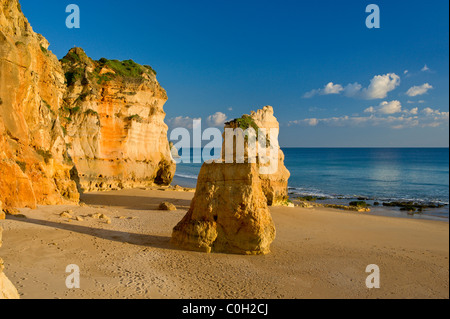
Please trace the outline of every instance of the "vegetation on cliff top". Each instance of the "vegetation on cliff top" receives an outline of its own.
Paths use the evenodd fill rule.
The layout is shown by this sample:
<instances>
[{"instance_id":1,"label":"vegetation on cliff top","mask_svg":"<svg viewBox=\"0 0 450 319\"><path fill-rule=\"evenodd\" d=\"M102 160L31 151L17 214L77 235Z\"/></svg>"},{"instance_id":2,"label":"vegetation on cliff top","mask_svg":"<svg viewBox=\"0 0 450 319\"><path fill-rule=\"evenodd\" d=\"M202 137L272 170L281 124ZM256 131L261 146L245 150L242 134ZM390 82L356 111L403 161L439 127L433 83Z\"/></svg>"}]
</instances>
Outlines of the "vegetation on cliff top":
<instances>
[{"instance_id":1,"label":"vegetation on cliff top","mask_svg":"<svg viewBox=\"0 0 450 319\"><path fill-rule=\"evenodd\" d=\"M155 71L149 66L143 66L137 63L130 59L130 60L121 61L117 60L109 60L102 57L99 61L95 61L99 64L100 69L106 66L107 67L114 71L115 74L123 77L130 78L140 78L145 74L152 75L150 74L156 75L156 71Z\"/></svg>"},{"instance_id":2,"label":"vegetation on cliff top","mask_svg":"<svg viewBox=\"0 0 450 319\"><path fill-rule=\"evenodd\" d=\"M234 119L234 120L227 123L225 124L230 124L235 123L238 128L240 128L245 131L247 129L251 127L255 130L256 133L258 133L259 126L255 123L254 119L250 116L245 114L240 118Z\"/></svg>"},{"instance_id":3,"label":"vegetation on cliff top","mask_svg":"<svg viewBox=\"0 0 450 319\"><path fill-rule=\"evenodd\" d=\"M87 76L99 84L110 81L118 77L121 77L125 79L133 79L144 80L144 75L151 76L155 76L156 72L151 66L138 64L132 60L118 61L120 60L110 60L105 58L95 61L89 58L81 48L72 48L64 58L60 60L66 72L65 74L68 86L73 84ZM92 71L86 73L86 67L91 63ZM112 71L101 73L104 69Z\"/></svg>"}]
</instances>

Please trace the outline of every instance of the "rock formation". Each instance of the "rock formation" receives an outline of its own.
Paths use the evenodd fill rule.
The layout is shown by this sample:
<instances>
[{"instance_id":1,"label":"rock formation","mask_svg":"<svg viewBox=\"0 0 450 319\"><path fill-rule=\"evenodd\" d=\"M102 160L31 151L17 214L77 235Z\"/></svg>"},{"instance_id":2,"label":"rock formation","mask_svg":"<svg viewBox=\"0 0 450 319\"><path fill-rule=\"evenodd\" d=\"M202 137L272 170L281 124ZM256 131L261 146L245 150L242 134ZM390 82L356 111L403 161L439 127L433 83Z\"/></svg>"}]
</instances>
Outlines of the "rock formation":
<instances>
[{"instance_id":1,"label":"rock formation","mask_svg":"<svg viewBox=\"0 0 450 319\"><path fill-rule=\"evenodd\" d=\"M107 60L93 61L81 49L73 48L61 62L48 50L49 44L44 37L34 32L21 10L18 0L0 0L0 199L6 207L27 207L34 208L39 204L62 204L79 201L79 191L103 190L145 186L154 183L167 185L171 182L175 169L167 139L167 127L164 121L165 114L162 108L168 96L156 80L156 74L151 67L139 65L130 60L126 61Z\"/></svg>"},{"instance_id":2,"label":"rock formation","mask_svg":"<svg viewBox=\"0 0 450 319\"><path fill-rule=\"evenodd\" d=\"M69 153L75 164L82 191L106 190L146 186L153 183L168 185L172 180L175 170L175 165L172 161L167 134L168 127L164 122L165 115L163 108L168 96L156 79L156 73L151 67L138 65L131 60L122 61L102 59L95 61L89 58L81 48L74 48L61 60L67 81L68 87L64 107L65 114L63 124L67 131L66 139L69 149Z\"/></svg>"},{"instance_id":3,"label":"rock formation","mask_svg":"<svg viewBox=\"0 0 450 319\"><path fill-rule=\"evenodd\" d=\"M208 164L204 163L199 175L195 194L188 212L173 230L172 242L181 247L187 249L208 252L221 252L243 254L265 254L269 252L270 245L275 237L275 229L262 188L258 165L249 163L237 164L214 163Z\"/></svg>"},{"instance_id":4,"label":"rock formation","mask_svg":"<svg viewBox=\"0 0 450 319\"><path fill-rule=\"evenodd\" d=\"M175 205L169 202L162 202L159 206L159 210L170 211L176 211L177 209Z\"/></svg>"},{"instance_id":5,"label":"rock formation","mask_svg":"<svg viewBox=\"0 0 450 319\"><path fill-rule=\"evenodd\" d=\"M17 0L0 0L0 168L0 199L6 207L25 207L35 208L37 204L61 204L71 201L78 201L79 196L75 183L70 178L70 171L73 166L67 154L66 145L58 111L63 99L65 91L64 73L58 60L48 49L49 44L44 37L34 32L24 15Z\"/></svg>"},{"instance_id":6,"label":"rock formation","mask_svg":"<svg viewBox=\"0 0 450 319\"><path fill-rule=\"evenodd\" d=\"M6 276L3 271L4 267L3 261L0 257L0 299L18 299L20 298L19 294L17 290L11 282ZM0 226L0 248L2 245L2 234L3 230Z\"/></svg>"},{"instance_id":7,"label":"rock formation","mask_svg":"<svg viewBox=\"0 0 450 319\"><path fill-rule=\"evenodd\" d=\"M290 176L290 173L284 164L284 153L278 146L278 158L277 171L272 174L260 174L263 190L269 205L274 206L285 203L288 198L288 180ZM279 130L279 124L277 120L274 116L274 109L270 106L266 106L262 109L251 113L251 116L254 120L257 126L261 128L270 129L274 128Z\"/></svg>"},{"instance_id":8,"label":"rock formation","mask_svg":"<svg viewBox=\"0 0 450 319\"><path fill-rule=\"evenodd\" d=\"M263 133L260 129L266 129L266 137L258 136L258 140L264 141L265 145L254 142L255 154L258 154L258 148L263 147L267 150L271 145L276 163L275 170L269 174L264 174L262 168L269 166L257 157L253 161L249 160L251 154L249 146L251 137L224 134L224 140L222 150L222 158L214 163L207 163L203 164L198 178L196 191L188 212L173 230L172 242L183 248L194 250L210 252L222 252L246 254L267 254L270 250L270 245L275 237L275 228L267 205L286 204L288 198L287 191L287 185L290 174L284 165L284 155L278 144L278 136L279 124L274 115L272 107L267 106L262 109L225 124L225 129L233 129L232 133L236 132L235 128L240 128L244 131L252 127L257 135ZM238 143L242 143L242 154L238 149ZM270 129L276 129L271 134Z\"/></svg>"},{"instance_id":9,"label":"rock formation","mask_svg":"<svg viewBox=\"0 0 450 319\"><path fill-rule=\"evenodd\" d=\"M260 174L263 191L267 199L268 206L276 206L286 203L288 196L288 180L290 176L290 173L284 164L284 154L277 144L278 152L278 160L276 172L273 172L269 174ZM279 130L279 124L277 120L274 116L274 111L272 106L266 106L256 112L252 111L250 115L244 115L242 118L234 120L225 124L225 128L232 128L234 129L239 127L245 130L250 127L253 127L257 132L258 128L267 129L267 140L270 141L269 136L269 130L274 129ZM246 141L245 159L247 160L247 149L248 145ZM224 139L223 149L225 149L225 137ZM278 132L275 137L278 141ZM234 148L232 152L236 152ZM224 157L224 152L222 156Z\"/></svg>"}]
</instances>

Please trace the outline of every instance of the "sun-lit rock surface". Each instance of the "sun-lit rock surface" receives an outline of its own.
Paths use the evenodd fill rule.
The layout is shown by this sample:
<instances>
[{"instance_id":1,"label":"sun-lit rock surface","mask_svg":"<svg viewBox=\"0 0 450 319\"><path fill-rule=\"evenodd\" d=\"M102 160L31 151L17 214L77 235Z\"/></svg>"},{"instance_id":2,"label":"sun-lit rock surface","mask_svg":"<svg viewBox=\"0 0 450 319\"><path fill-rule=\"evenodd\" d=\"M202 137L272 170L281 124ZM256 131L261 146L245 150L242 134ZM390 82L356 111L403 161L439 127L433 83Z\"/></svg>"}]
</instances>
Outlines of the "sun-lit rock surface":
<instances>
[{"instance_id":1,"label":"sun-lit rock surface","mask_svg":"<svg viewBox=\"0 0 450 319\"><path fill-rule=\"evenodd\" d=\"M204 163L202 167L198 179L196 192L191 204L190 210L173 230L172 242L181 247L187 249L208 252L219 252L243 254L266 254L270 252L270 245L275 237L275 228L263 192L257 164L232 164L218 163L208 164Z\"/></svg>"},{"instance_id":2,"label":"sun-lit rock surface","mask_svg":"<svg viewBox=\"0 0 450 319\"><path fill-rule=\"evenodd\" d=\"M59 61L48 49L49 44L44 37L34 32L21 10L17 0L0 0L0 195L0 199L6 207L34 207L38 204L61 204L71 201L78 201L79 196L75 184L70 178L71 162L67 155L66 145L58 111L65 93L64 75Z\"/></svg>"},{"instance_id":3,"label":"sun-lit rock surface","mask_svg":"<svg viewBox=\"0 0 450 319\"><path fill-rule=\"evenodd\" d=\"M284 154L277 142L276 145L271 145L278 150L278 163L275 165L276 169L268 174L261 173L260 176L263 190L269 206L275 206L285 204L288 198L288 180L290 176L290 173L284 164ZM266 129L267 139L268 143L270 143L270 133L274 128L276 133L274 136L278 142L279 123L275 117L273 107L269 106L265 106L264 108L256 111L257 112L252 111L250 115L244 115L240 119L236 119L225 124L225 129L230 128L234 129L239 128L246 129L252 126L257 132L258 129ZM248 141L245 139L245 150L244 154L245 162L248 162ZM222 156L225 160L225 154L226 136L224 133L224 139ZM236 159L236 148L235 144L231 150L233 154L235 161ZM257 163L261 164L257 156ZM256 146L258 149L258 142ZM254 152L257 154L258 150ZM234 142L236 144L236 138ZM267 145L268 148L270 144Z\"/></svg>"},{"instance_id":4,"label":"sun-lit rock surface","mask_svg":"<svg viewBox=\"0 0 450 319\"><path fill-rule=\"evenodd\" d=\"M105 60L93 61L79 48L73 48L61 62L48 50L49 44L44 37L34 32L21 10L18 0L0 0L0 199L6 207L35 207L39 204L60 204L79 201L79 191L104 190L145 186L154 183L167 185L172 181L175 169L167 139L167 127L164 122L165 114L162 108L167 99L166 93L156 80L156 74L151 67L138 65L130 60L122 62Z\"/></svg>"},{"instance_id":5,"label":"sun-lit rock surface","mask_svg":"<svg viewBox=\"0 0 450 319\"><path fill-rule=\"evenodd\" d=\"M277 171L271 174L261 174L260 176L264 193L268 201L268 205L274 206L285 203L288 198L288 180L290 176L290 173L284 164L284 153L278 146L278 158ZM251 115L258 127L263 128L270 129L274 128L279 130L279 124L274 115L273 107L269 106L266 106L262 109L261 109L256 112L252 112Z\"/></svg>"},{"instance_id":6,"label":"sun-lit rock surface","mask_svg":"<svg viewBox=\"0 0 450 319\"><path fill-rule=\"evenodd\" d=\"M167 95L156 79L156 74L151 67L139 65L130 60L126 61L106 60L95 61L89 58L81 48L74 48L61 60L68 85L64 108L65 114L63 122L67 132L66 139L69 149L69 153L75 163L81 187L83 191L105 190L146 186L153 183L166 185L171 183L175 170L175 165L171 159L171 152L167 136L168 127L164 122L165 114L163 106L167 100Z\"/></svg>"}]
</instances>

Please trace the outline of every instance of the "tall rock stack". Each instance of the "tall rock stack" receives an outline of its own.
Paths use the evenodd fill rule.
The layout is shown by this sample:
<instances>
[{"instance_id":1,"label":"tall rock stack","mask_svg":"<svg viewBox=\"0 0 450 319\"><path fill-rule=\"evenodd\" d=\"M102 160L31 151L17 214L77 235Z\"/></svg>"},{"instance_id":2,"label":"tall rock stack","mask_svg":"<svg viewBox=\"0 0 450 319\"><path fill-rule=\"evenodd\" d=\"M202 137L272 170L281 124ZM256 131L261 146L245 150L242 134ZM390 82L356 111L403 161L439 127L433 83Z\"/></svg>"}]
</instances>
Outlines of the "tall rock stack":
<instances>
[{"instance_id":1,"label":"tall rock stack","mask_svg":"<svg viewBox=\"0 0 450 319\"><path fill-rule=\"evenodd\" d=\"M287 201L287 184L290 174L284 165L284 155L278 145L278 134L279 124L274 116L272 107L266 106L261 110L227 123L224 127L233 129L240 128L244 130L251 127L258 131L258 128L266 128L266 144L274 146L274 154L277 161L276 170L269 174L261 174L263 165L258 159L253 163L249 163L249 139L242 138L244 143L243 164L237 161L238 154L236 143L237 138L233 136L233 149L225 148L227 136L225 132L222 156L220 162L203 164L198 178L196 192L188 212L173 230L172 242L183 248L208 252L220 252L246 254L267 254L270 250L270 245L275 237L275 228L268 207ZM227 153L234 163L226 163ZM276 129L276 135L270 135L269 129Z\"/></svg>"},{"instance_id":2,"label":"tall rock stack","mask_svg":"<svg viewBox=\"0 0 450 319\"><path fill-rule=\"evenodd\" d=\"M290 176L290 173L284 164L284 153L277 144L273 145L278 153L278 162L276 165L276 170L267 174L261 173L260 175L263 191L267 199L268 206L275 206L286 203L288 196L288 180ZM264 108L256 111L257 112L252 111L250 115L243 115L241 118L225 123L225 129L229 128L233 129L240 128L244 130L252 127L256 132L260 129L266 129L267 148L270 143L270 129L274 134L276 139L278 142L279 123L274 115L274 111L272 106L265 106ZM245 143L245 160L248 160L248 141L246 138ZM222 158L225 158L225 132L224 134L224 141L222 149ZM236 145L235 143L231 151L236 155ZM258 148L259 143L256 143L256 147ZM259 158L257 158L257 162L260 163Z\"/></svg>"},{"instance_id":3,"label":"tall rock stack","mask_svg":"<svg viewBox=\"0 0 450 319\"><path fill-rule=\"evenodd\" d=\"M17 290L11 282L6 276L3 271L4 267L3 261L0 257L0 299L18 299L20 298L19 294ZM2 245L2 234L3 230L0 226L0 248ZM1 212L1 207L0 210Z\"/></svg>"},{"instance_id":4,"label":"tall rock stack","mask_svg":"<svg viewBox=\"0 0 450 319\"><path fill-rule=\"evenodd\" d=\"M257 164L234 164L216 163L208 164L204 163L199 175L195 194L188 212L179 224L173 229L172 242L181 247L187 249L208 252L220 252L242 254L267 254L270 250L270 245L275 237L275 228L263 192Z\"/></svg>"},{"instance_id":5,"label":"tall rock stack","mask_svg":"<svg viewBox=\"0 0 450 319\"><path fill-rule=\"evenodd\" d=\"M284 154L277 144L278 152L278 163L276 172L269 174L260 174L263 190L268 202L268 206L274 206L285 203L288 198L288 180L290 176L290 173L284 164ZM274 111L272 106L265 106L264 108L259 110L256 112L251 112L251 117L255 122L258 127L268 129L266 130L275 129L279 130L279 124L274 115ZM278 140L278 133L277 138Z\"/></svg>"},{"instance_id":6,"label":"tall rock stack","mask_svg":"<svg viewBox=\"0 0 450 319\"><path fill-rule=\"evenodd\" d=\"M58 113L59 108L62 103L65 91L65 80L63 71L57 58L48 49L49 44L44 37L34 32L24 15L17 0L0 0L0 168L0 200L6 206L35 208L37 204L59 204L78 201L79 195L75 184L69 176L73 165L68 157L64 133Z\"/></svg>"},{"instance_id":7,"label":"tall rock stack","mask_svg":"<svg viewBox=\"0 0 450 319\"><path fill-rule=\"evenodd\" d=\"M66 139L71 157L75 163L82 191L94 191L147 186L152 183L169 185L175 172L175 164L172 160L167 134L168 127L164 122L165 114L163 106L167 100L167 95L156 79L156 72L149 66L142 66L130 60L124 61L101 59L97 61L91 60L81 48L74 48L61 60L67 81L68 88L65 100L63 124L67 132Z\"/></svg>"}]
</instances>

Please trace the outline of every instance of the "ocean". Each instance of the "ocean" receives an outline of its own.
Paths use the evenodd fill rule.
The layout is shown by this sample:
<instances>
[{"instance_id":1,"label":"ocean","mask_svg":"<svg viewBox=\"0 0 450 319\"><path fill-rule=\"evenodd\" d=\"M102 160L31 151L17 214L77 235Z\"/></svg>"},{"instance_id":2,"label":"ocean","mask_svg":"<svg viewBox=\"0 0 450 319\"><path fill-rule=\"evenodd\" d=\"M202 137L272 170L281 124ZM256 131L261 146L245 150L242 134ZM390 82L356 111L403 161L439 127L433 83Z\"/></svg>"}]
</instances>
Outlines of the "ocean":
<instances>
[{"instance_id":1,"label":"ocean","mask_svg":"<svg viewBox=\"0 0 450 319\"><path fill-rule=\"evenodd\" d=\"M406 217L440 219L449 219L449 148L283 148L285 155L285 164L291 173L289 181L289 194L291 198L302 196L309 196L324 197L320 202L346 204L351 200L364 199L371 205L375 202L412 201L433 204L444 204L444 207L427 209L422 213L412 216L398 209L386 208L382 206L372 208L373 214L392 215L400 217ZM173 183L186 187L195 187L197 177L202 164L191 164L179 163L177 169Z\"/></svg>"}]
</instances>

